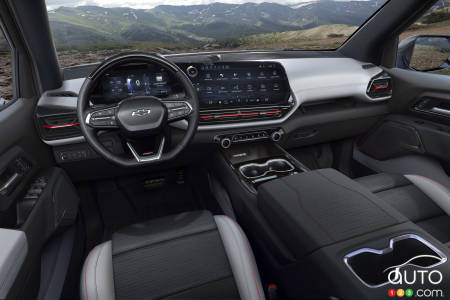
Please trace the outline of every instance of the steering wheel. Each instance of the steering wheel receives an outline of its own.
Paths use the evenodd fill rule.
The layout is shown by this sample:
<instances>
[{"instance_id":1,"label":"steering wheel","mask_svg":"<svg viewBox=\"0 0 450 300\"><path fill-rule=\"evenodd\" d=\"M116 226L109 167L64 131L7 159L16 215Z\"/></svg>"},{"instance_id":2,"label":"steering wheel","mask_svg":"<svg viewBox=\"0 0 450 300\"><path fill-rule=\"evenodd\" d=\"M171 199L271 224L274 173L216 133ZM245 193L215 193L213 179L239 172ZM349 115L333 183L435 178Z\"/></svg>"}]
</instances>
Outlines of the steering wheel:
<instances>
[{"instance_id":1,"label":"steering wheel","mask_svg":"<svg viewBox=\"0 0 450 300\"><path fill-rule=\"evenodd\" d=\"M103 158L119 166L128 167L147 166L169 161L173 159L185 149L193 137L198 127L199 111L198 95L190 80L180 68L159 55L142 53L126 53L111 57L99 65L85 80L79 92L77 108L77 114L81 131L89 145ZM113 105L90 106L91 95L98 84L103 75L115 67L128 63L151 64L164 68L174 76L184 89L185 95L180 98L162 100L153 96L134 96L128 97ZM115 154L106 149L99 140L97 133L106 130L118 130L132 155L127 157ZM183 119L188 120L188 125L185 134L181 141L174 147L165 152L165 139L163 134L167 126L171 123ZM140 151L132 142L139 141L145 141L152 137L159 140L159 146L155 147L155 151L149 152Z\"/></svg>"}]
</instances>

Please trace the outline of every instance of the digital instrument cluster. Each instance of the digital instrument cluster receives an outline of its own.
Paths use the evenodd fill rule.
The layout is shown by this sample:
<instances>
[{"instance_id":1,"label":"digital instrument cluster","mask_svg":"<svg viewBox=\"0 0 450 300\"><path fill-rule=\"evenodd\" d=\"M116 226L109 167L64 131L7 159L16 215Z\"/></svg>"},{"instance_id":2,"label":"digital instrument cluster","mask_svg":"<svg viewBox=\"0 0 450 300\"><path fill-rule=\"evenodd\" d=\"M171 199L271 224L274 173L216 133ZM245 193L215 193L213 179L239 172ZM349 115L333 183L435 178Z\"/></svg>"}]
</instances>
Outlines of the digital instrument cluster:
<instances>
[{"instance_id":1,"label":"digital instrument cluster","mask_svg":"<svg viewBox=\"0 0 450 300\"><path fill-rule=\"evenodd\" d=\"M181 88L171 74L166 70L158 66L147 64L142 65L130 65L122 66L113 70L103 77L100 84L93 95L93 101L96 105L101 103L106 104L117 102L128 97L135 96L153 96L161 98L165 98L174 93L182 92Z\"/></svg>"},{"instance_id":2,"label":"digital instrument cluster","mask_svg":"<svg viewBox=\"0 0 450 300\"><path fill-rule=\"evenodd\" d=\"M273 62L231 62L233 63L195 64L178 64L190 78L199 95L201 108L205 109L251 107L256 106L270 106L287 104L290 96L290 89L284 69L280 64Z\"/></svg>"}]
</instances>

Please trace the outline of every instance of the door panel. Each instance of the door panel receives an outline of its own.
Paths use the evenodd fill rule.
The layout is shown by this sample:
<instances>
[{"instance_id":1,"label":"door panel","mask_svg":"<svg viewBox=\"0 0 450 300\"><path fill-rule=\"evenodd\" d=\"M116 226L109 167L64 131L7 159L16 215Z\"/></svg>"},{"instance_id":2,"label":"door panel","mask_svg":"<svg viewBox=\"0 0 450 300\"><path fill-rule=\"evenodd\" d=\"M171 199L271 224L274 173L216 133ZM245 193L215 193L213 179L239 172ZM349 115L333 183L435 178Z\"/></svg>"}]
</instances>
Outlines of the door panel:
<instances>
[{"instance_id":1,"label":"door panel","mask_svg":"<svg viewBox=\"0 0 450 300\"><path fill-rule=\"evenodd\" d=\"M450 163L448 152L450 148L450 110L448 115L444 112L450 108L450 76L397 69L388 70L393 79L393 97L390 105L394 113L388 116L380 122L357 143L360 151L380 161L413 154L432 156L444 164Z\"/></svg>"},{"instance_id":2,"label":"door panel","mask_svg":"<svg viewBox=\"0 0 450 300\"><path fill-rule=\"evenodd\" d=\"M387 70L394 79L393 86L394 84L393 97L391 103L393 110L397 113L419 116L425 119L450 125L450 116L445 116L424 111L418 110L417 107L421 100L426 99L434 99L439 100L436 102L450 103L450 76L421 72L405 70L396 68Z\"/></svg>"}]
</instances>

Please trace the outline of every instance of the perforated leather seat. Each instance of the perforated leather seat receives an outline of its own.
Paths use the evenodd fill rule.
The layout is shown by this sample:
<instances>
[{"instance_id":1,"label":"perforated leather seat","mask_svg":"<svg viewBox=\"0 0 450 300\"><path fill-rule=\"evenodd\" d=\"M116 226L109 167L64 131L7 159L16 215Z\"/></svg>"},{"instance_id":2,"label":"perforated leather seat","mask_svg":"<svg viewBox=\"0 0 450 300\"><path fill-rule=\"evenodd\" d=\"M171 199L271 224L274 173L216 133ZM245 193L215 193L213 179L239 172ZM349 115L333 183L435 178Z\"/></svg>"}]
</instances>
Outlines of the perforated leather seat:
<instances>
[{"instance_id":1,"label":"perforated leather seat","mask_svg":"<svg viewBox=\"0 0 450 300\"><path fill-rule=\"evenodd\" d=\"M87 257L83 268L81 280L81 299L92 300L109 299L265 299L260 279L251 248L243 231L235 221L225 216L212 216L210 212L200 211L180 214L129 226L113 234L112 240L96 246Z\"/></svg>"}]
</instances>

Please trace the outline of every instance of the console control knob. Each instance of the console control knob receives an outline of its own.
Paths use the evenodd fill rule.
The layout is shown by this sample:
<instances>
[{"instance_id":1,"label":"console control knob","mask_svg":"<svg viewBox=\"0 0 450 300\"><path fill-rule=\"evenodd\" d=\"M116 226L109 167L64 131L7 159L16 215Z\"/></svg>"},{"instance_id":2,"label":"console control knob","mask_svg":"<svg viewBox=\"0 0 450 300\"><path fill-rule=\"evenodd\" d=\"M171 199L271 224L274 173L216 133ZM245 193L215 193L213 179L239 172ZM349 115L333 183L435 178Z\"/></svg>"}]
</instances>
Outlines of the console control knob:
<instances>
[{"instance_id":1,"label":"console control knob","mask_svg":"<svg viewBox=\"0 0 450 300\"><path fill-rule=\"evenodd\" d=\"M222 148L226 149L230 147L231 145L231 140L228 138L225 138L221 139L220 143L222 147Z\"/></svg>"},{"instance_id":2,"label":"console control knob","mask_svg":"<svg viewBox=\"0 0 450 300\"><path fill-rule=\"evenodd\" d=\"M186 70L187 73L189 77L194 78L198 75L198 70L197 68L193 66L189 66Z\"/></svg>"},{"instance_id":3,"label":"console control knob","mask_svg":"<svg viewBox=\"0 0 450 300\"><path fill-rule=\"evenodd\" d=\"M283 135L283 131L281 130L280 130L273 132L271 135L271 137L272 141L276 142L280 140L281 140L281 139Z\"/></svg>"}]
</instances>

